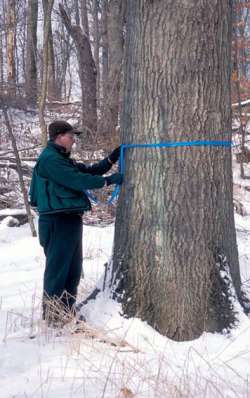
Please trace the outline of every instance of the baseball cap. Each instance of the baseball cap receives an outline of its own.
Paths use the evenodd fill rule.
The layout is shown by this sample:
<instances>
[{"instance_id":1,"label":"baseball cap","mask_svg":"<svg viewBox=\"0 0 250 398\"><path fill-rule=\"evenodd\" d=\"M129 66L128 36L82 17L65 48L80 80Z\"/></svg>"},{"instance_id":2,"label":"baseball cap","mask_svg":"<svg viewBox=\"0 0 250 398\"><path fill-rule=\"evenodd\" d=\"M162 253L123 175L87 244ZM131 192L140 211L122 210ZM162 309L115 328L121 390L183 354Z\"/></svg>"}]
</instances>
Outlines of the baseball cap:
<instances>
[{"instance_id":1,"label":"baseball cap","mask_svg":"<svg viewBox=\"0 0 250 398\"><path fill-rule=\"evenodd\" d=\"M69 132L79 135L83 133L83 132L72 126L72 125L65 121L61 120L56 120L49 124L48 129L49 134L49 138L52 140L56 138L57 135L62 134Z\"/></svg>"}]
</instances>

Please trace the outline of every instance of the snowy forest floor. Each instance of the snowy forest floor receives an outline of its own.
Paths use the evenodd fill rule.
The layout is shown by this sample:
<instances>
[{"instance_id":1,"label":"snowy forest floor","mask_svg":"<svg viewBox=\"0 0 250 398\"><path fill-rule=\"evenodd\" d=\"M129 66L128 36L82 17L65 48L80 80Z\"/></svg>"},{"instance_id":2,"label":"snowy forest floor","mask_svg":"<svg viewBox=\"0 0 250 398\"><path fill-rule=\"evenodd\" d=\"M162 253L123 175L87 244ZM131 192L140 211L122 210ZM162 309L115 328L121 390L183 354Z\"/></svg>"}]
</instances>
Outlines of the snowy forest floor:
<instances>
[{"instance_id":1,"label":"snowy forest floor","mask_svg":"<svg viewBox=\"0 0 250 398\"><path fill-rule=\"evenodd\" d=\"M127 320L121 316L121 306L102 293L84 307L84 312L87 322L87 330L81 334L72 334L71 325L64 328L62 336L56 336L55 332L45 327L41 320L41 303L44 256L37 239L32 237L27 224L20 227L8 227L4 221L0 225L0 394L2 398L157 398L187 398L191 397L214 398L250 397L250 319L241 312L238 314L239 324L228 335L205 333L195 341L178 343L161 336L144 322L136 318ZM79 301L88 295L101 277L104 271L104 264L109 260L112 250L114 230L114 208L96 208L84 218L83 241L84 251L83 255L84 277L79 288ZM239 164L234 161L234 197L239 204L242 215L235 214L242 281L246 292L250 299L250 179L242 180L239 176ZM246 170L246 175L250 176L250 166Z\"/></svg>"},{"instance_id":2,"label":"snowy forest floor","mask_svg":"<svg viewBox=\"0 0 250 398\"><path fill-rule=\"evenodd\" d=\"M43 398L83 398L110 398L207 397L250 397L250 319L241 313L239 317L239 325L228 335L204 333L199 339L191 342L176 343L160 335L145 323L137 319L125 319L120 315L121 307L101 293L96 299L89 302L83 310L91 333L72 335L69 327L65 329L62 336L58 337L41 323L40 309L44 256L36 238L32 238L27 224L20 227L7 227L3 221L0 227L0 251L1 255L0 278L1 305L0 310L0 389L2 398L24 398L28 397ZM114 226L111 224L103 227L85 225L83 234L85 279L81 283L79 298L84 297L94 286L103 272L103 265L109 259L112 249ZM250 215L241 216L236 214L236 221L242 280L247 288L250 277ZM249 202L245 201L246 209Z\"/></svg>"}]
</instances>

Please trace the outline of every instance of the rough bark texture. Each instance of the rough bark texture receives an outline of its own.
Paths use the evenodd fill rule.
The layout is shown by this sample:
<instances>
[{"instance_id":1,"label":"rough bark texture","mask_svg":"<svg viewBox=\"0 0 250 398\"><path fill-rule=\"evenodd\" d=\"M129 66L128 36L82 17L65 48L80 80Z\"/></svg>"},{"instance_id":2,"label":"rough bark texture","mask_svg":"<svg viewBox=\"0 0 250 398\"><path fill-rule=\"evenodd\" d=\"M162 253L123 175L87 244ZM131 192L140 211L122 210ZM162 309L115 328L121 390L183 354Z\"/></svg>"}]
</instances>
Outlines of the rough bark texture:
<instances>
[{"instance_id":1,"label":"rough bark texture","mask_svg":"<svg viewBox=\"0 0 250 398\"><path fill-rule=\"evenodd\" d=\"M236 291L240 293L240 280L233 211L231 150L225 147L204 146L155 149L130 149L126 151L125 181L120 197L116 219L113 276L119 284L119 291L123 293L123 309L128 316L138 316L146 320L164 335L177 340L192 339L199 336L204 330L213 331L229 326L231 321L231 304L223 295L223 288L219 272L222 257L229 263ZM231 0L188 0L166 1L128 0L124 102L121 119L122 143L148 143L166 141L231 140L230 73L231 8Z\"/></svg>"},{"instance_id":2,"label":"rough bark texture","mask_svg":"<svg viewBox=\"0 0 250 398\"><path fill-rule=\"evenodd\" d=\"M28 0L27 11L27 40L26 51L25 84L26 97L29 104L36 105L37 99L37 63L36 65L37 59L37 30L38 8L38 0Z\"/></svg>"},{"instance_id":3,"label":"rough bark texture","mask_svg":"<svg viewBox=\"0 0 250 398\"><path fill-rule=\"evenodd\" d=\"M76 48L77 52L77 56L79 68L79 75L81 84L82 98L82 116L83 126L85 130L91 134L97 132L97 119L96 96L96 72L95 63L93 58L89 39L87 35L83 32L80 26L76 26L72 25L70 20L62 4L59 5L62 19L66 29L69 34L73 38Z\"/></svg>"},{"instance_id":4,"label":"rough bark texture","mask_svg":"<svg viewBox=\"0 0 250 398\"><path fill-rule=\"evenodd\" d=\"M16 24L15 15L15 7L16 5L15 0L7 0L6 23L6 31L7 29L6 39L7 49L6 47L7 65L7 70L8 92L10 96L15 95L16 89L16 80L15 57L15 22Z\"/></svg>"}]
</instances>

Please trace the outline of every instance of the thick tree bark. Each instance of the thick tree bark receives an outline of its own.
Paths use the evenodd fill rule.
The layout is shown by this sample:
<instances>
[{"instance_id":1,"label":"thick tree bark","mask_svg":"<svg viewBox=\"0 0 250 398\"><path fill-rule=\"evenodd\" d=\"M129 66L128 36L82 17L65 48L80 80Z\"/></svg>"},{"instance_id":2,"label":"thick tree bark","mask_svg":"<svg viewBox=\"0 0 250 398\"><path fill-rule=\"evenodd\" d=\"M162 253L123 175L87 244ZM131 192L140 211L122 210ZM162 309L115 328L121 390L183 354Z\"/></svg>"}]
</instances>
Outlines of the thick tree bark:
<instances>
[{"instance_id":1,"label":"thick tree bark","mask_svg":"<svg viewBox=\"0 0 250 398\"><path fill-rule=\"evenodd\" d=\"M96 70L95 63L93 58L89 39L87 35L83 32L80 26L73 26L62 4L59 5L62 20L68 33L73 39L76 47L79 70L79 75L81 84L82 98L82 115L83 127L89 134L96 133L97 129L97 118L96 95Z\"/></svg>"},{"instance_id":2,"label":"thick tree bark","mask_svg":"<svg viewBox=\"0 0 250 398\"><path fill-rule=\"evenodd\" d=\"M130 149L126 151L125 181L120 197L116 220L113 268L113 277L119 285L119 291L123 292L123 309L128 316L140 316L163 334L177 340L197 338L203 331L219 331L231 325L233 319L231 304L223 290L223 282L220 276L220 268L225 258L228 262L236 291L240 294L240 279L232 199L232 169L230 148L224 147L203 146L154 149ZM231 140L230 74L231 18L231 1L203 0L152 1L140 0L128 0L124 102L121 119L122 143L152 143L164 141Z\"/></svg>"},{"instance_id":3,"label":"thick tree bark","mask_svg":"<svg viewBox=\"0 0 250 398\"><path fill-rule=\"evenodd\" d=\"M38 9L38 0L28 0L27 11L27 33L26 56L26 66L25 81L26 79L25 86L26 96L28 103L32 105L36 105L37 99L37 31Z\"/></svg>"},{"instance_id":4,"label":"thick tree bark","mask_svg":"<svg viewBox=\"0 0 250 398\"><path fill-rule=\"evenodd\" d=\"M8 88L8 92L10 96L14 96L16 92L16 79L15 56L15 23L16 25L15 10L16 4L15 0L7 0L6 21L6 27L7 31L6 38L7 49L6 47L7 65L7 74Z\"/></svg>"}]
</instances>

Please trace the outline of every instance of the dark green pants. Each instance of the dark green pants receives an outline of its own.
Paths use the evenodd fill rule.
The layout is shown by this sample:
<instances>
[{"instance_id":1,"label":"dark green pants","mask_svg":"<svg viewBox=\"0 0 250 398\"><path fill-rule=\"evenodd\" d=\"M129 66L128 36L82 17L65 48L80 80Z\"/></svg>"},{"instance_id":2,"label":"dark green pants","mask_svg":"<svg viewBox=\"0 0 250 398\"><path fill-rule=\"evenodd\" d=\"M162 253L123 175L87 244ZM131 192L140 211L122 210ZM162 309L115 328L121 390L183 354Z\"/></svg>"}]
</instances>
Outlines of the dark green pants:
<instances>
[{"instance_id":1,"label":"dark green pants","mask_svg":"<svg viewBox=\"0 0 250 398\"><path fill-rule=\"evenodd\" d=\"M66 311L74 311L74 306L76 299L77 289L80 279L82 271L82 220L81 216L72 214L56 213L58 214L40 215L39 220L39 241L44 250L46 258L46 265L44 275L43 317L46 318L46 314L48 307L48 302L55 300L59 301L63 306Z\"/></svg>"}]
</instances>

